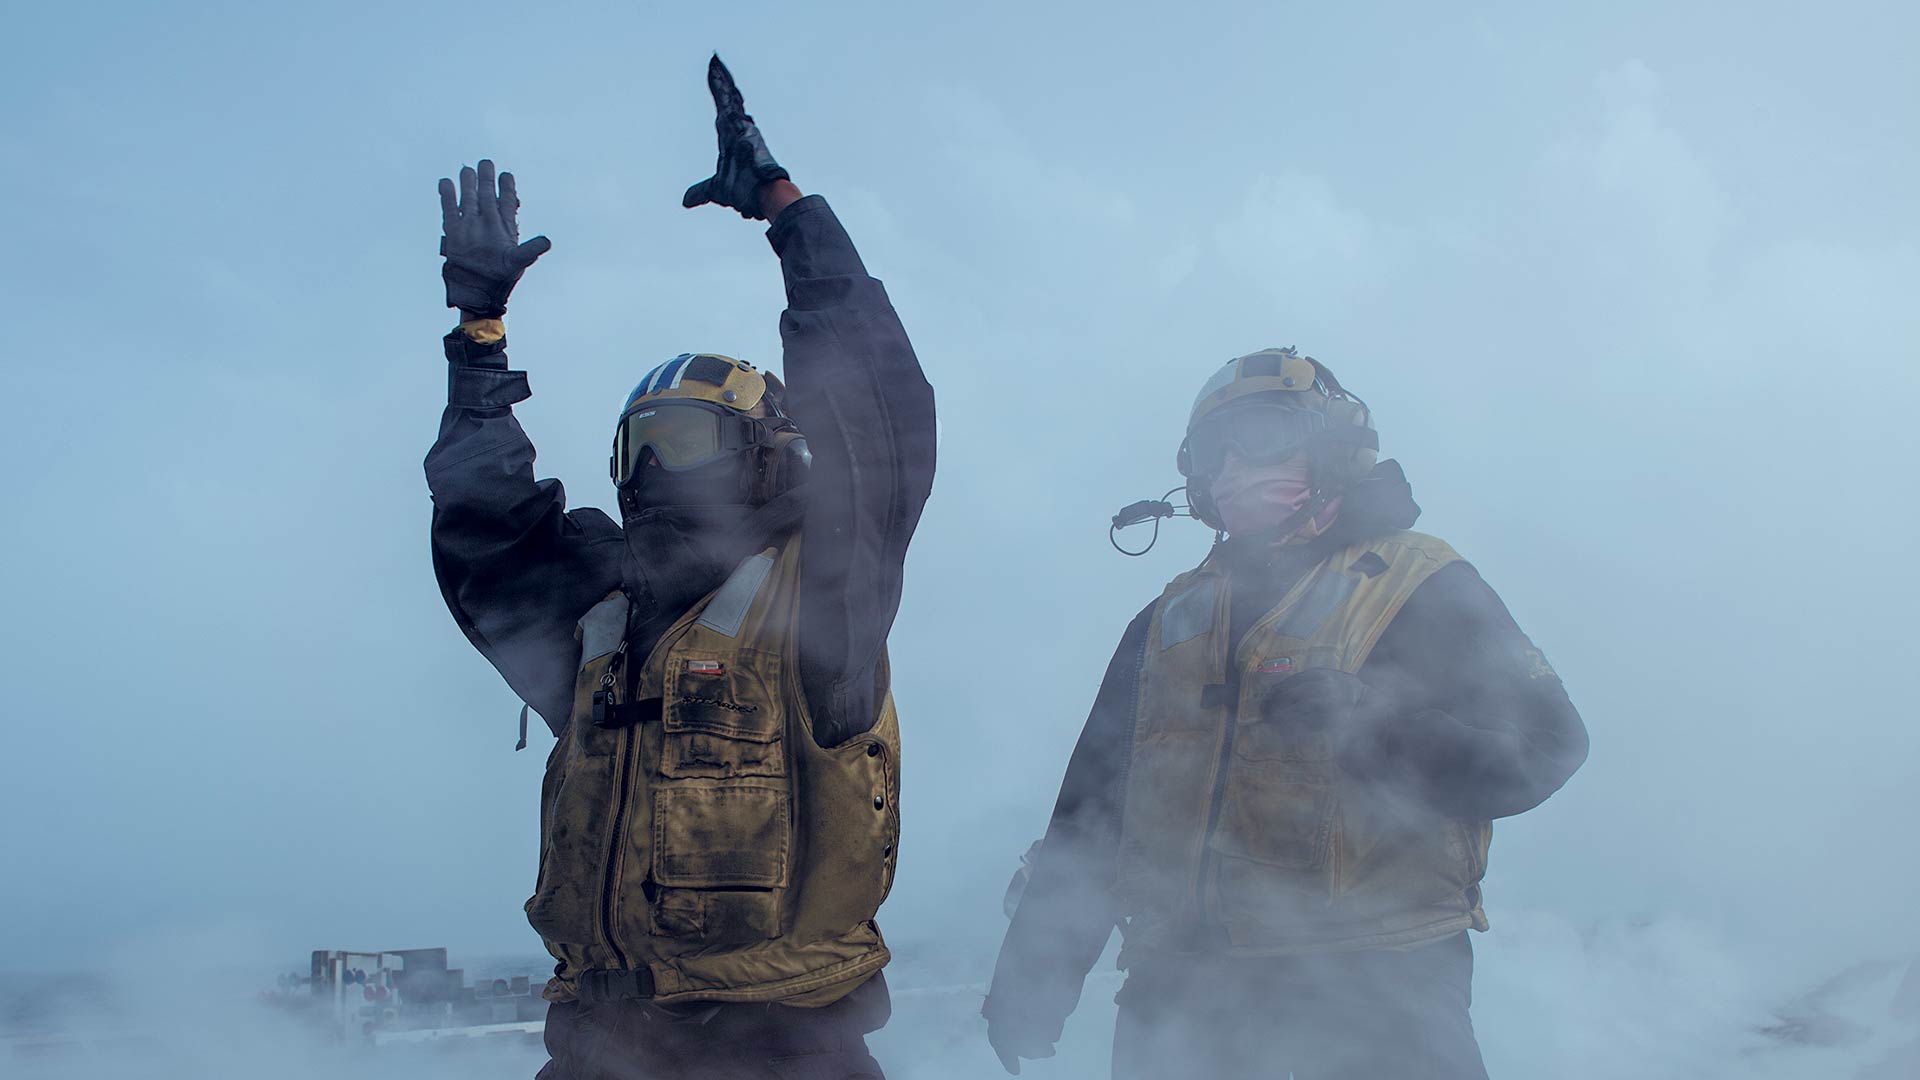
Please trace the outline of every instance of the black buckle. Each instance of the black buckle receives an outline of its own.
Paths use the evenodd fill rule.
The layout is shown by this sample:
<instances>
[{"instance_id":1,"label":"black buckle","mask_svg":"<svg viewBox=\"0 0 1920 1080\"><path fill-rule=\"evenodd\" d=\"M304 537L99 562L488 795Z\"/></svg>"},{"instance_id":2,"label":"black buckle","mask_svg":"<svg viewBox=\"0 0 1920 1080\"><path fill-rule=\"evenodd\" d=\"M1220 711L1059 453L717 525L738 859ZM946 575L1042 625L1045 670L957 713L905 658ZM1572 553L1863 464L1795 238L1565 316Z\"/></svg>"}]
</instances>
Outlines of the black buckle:
<instances>
[{"instance_id":1,"label":"black buckle","mask_svg":"<svg viewBox=\"0 0 1920 1080\"><path fill-rule=\"evenodd\" d=\"M657 696L631 702L617 702L613 690L600 690L593 693L590 719L593 726L604 729L615 729L636 725L658 716L663 703Z\"/></svg>"},{"instance_id":2,"label":"black buckle","mask_svg":"<svg viewBox=\"0 0 1920 1080\"><path fill-rule=\"evenodd\" d=\"M638 1000L649 1000L655 995L655 986L651 969L644 968L636 970L590 970L581 973L577 980L579 1000L592 1003Z\"/></svg>"},{"instance_id":3,"label":"black buckle","mask_svg":"<svg viewBox=\"0 0 1920 1080\"><path fill-rule=\"evenodd\" d=\"M1202 709L1210 709L1222 707L1231 708L1238 702L1238 686L1230 684L1207 684L1202 687L1201 704Z\"/></svg>"}]
</instances>

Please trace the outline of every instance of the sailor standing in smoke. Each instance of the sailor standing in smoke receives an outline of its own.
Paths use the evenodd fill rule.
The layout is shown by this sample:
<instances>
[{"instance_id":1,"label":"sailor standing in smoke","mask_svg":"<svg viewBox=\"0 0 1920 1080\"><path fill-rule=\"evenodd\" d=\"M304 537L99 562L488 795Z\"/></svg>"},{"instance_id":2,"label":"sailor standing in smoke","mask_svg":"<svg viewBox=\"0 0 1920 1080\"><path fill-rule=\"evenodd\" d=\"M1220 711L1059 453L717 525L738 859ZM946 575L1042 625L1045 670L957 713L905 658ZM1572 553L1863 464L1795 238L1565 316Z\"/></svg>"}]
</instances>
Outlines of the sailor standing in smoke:
<instances>
[{"instance_id":1,"label":"sailor standing in smoke","mask_svg":"<svg viewBox=\"0 0 1920 1080\"><path fill-rule=\"evenodd\" d=\"M1117 1079L1293 1077L1297 1080L1467 1080L1486 1076L1468 1014L1473 958L1466 931L1488 929L1480 900L1493 819L1528 811L1560 787L1586 758L1587 734L1558 677L1474 569L1439 539L1409 531L1419 512L1397 463L1377 461L1371 413L1324 366L1287 348L1235 358L1203 386L1178 457L1195 516L1225 534L1198 568L1178 576L1126 629L1069 764L1056 807L1007 933L985 1008L991 1044L1011 1073L1020 1059L1050 1056L1087 973L1122 919L1124 983L1112 1060Z\"/></svg>"},{"instance_id":2,"label":"sailor standing in smoke","mask_svg":"<svg viewBox=\"0 0 1920 1080\"><path fill-rule=\"evenodd\" d=\"M862 1037L884 1023L891 1007L880 971L889 956L874 919L895 872L899 744L884 645L901 597L903 559L933 480L934 399L899 319L824 200L802 195L771 155L717 56L709 68L721 151L715 175L688 190L684 205L716 204L771 223L767 235L781 262L789 305L780 322L788 385L744 362L706 352L676 357L648 372L623 404L610 461L622 522L594 509L568 510L559 480L534 480L532 446L510 409L530 394L524 373L508 369L501 319L514 282L549 246L544 237L518 243L515 184L486 161L441 184L448 305L462 309L460 326L446 337L450 399L428 459L435 571L455 620L558 738L543 782L540 870L527 916L555 958L542 1078L801 1076L831 1080L882 1075Z\"/></svg>"}]
</instances>

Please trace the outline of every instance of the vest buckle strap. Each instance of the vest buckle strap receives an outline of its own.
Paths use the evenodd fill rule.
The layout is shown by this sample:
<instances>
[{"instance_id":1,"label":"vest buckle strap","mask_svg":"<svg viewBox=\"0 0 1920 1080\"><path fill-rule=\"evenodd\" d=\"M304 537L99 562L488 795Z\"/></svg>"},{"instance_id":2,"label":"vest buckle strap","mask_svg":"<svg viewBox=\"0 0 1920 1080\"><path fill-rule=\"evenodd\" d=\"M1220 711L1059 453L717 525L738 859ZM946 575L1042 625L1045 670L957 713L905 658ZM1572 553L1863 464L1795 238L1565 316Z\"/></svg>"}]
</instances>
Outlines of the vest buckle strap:
<instances>
[{"instance_id":1,"label":"vest buckle strap","mask_svg":"<svg viewBox=\"0 0 1920 1080\"><path fill-rule=\"evenodd\" d=\"M649 1000L655 996L655 986L652 972L648 967L635 970L590 970L581 972L577 977L578 999L586 1003L605 1003L638 1000Z\"/></svg>"},{"instance_id":2,"label":"vest buckle strap","mask_svg":"<svg viewBox=\"0 0 1920 1080\"><path fill-rule=\"evenodd\" d=\"M597 728L614 729L632 726L643 721L651 713L657 711L659 704L658 699L622 703L615 699L615 693L610 690L599 690L592 695L591 723Z\"/></svg>"}]
</instances>

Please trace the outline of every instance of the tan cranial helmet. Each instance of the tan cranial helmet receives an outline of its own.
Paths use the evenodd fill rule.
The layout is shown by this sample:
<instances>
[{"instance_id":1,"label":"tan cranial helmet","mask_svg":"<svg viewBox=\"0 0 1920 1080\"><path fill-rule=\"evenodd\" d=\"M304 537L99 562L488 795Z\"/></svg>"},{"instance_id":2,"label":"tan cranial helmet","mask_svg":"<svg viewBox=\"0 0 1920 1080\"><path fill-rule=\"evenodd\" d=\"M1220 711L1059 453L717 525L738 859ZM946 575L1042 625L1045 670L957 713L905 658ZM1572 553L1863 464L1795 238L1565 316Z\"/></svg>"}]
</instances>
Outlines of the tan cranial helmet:
<instances>
[{"instance_id":1,"label":"tan cranial helmet","mask_svg":"<svg viewBox=\"0 0 1920 1080\"><path fill-rule=\"evenodd\" d=\"M1377 461L1378 439L1369 410L1363 401L1343 388L1327 366L1290 348L1265 349L1230 360L1205 383L1195 401L1176 463L1188 483L1189 499L1196 517L1217 529L1223 528L1206 483L1217 474L1228 448L1248 460L1277 461L1304 451L1308 457L1317 502L1323 502L1365 476Z\"/></svg>"}]
</instances>

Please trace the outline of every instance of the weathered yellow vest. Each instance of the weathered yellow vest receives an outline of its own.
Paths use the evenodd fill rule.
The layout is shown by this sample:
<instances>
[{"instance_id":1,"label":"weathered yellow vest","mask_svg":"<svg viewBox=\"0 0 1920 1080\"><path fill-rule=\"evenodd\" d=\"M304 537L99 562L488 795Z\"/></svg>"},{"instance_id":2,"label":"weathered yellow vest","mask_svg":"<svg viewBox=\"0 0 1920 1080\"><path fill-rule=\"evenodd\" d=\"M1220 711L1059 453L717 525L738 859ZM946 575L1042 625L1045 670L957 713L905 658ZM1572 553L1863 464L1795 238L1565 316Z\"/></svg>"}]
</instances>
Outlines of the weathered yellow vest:
<instances>
[{"instance_id":1,"label":"weathered yellow vest","mask_svg":"<svg viewBox=\"0 0 1920 1080\"><path fill-rule=\"evenodd\" d=\"M616 591L579 623L581 654L572 714L549 759L542 795L542 858L527 916L559 963L547 997L566 1001L609 983L656 1002L769 1002L818 1007L838 999L885 965L889 955L873 917L891 885L898 837L898 727L882 658L879 718L871 731L832 748L817 746L799 682L796 640L798 538L745 559L724 583L668 629L637 673L624 672L628 601Z\"/></svg>"},{"instance_id":2,"label":"weathered yellow vest","mask_svg":"<svg viewBox=\"0 0 1920 1080\"><path fill-rule=\"evenodd\" d=\"M1227 656L1229 579L1213 558L1171 582L1152 614L1138 688L1134 740L1122 829L1119 884L1129 922L1120 966L1152 953L1197 951L1252 956L1410 945L1485 924L1478 884L1485 870L1490 824L1451 820L1348 778L1334 760L1329 733L1289 730L1263 719L1259 704L1281 681L1311 667L1357 672L1401 606L1430 574L1459 558L1445 543L1420 533L1400 532L1340 550L1307 574L1244 635L1234 656Z\"/></svg>"}]
</instances>

